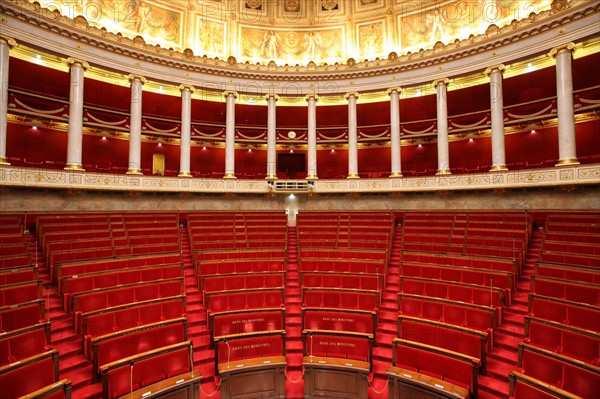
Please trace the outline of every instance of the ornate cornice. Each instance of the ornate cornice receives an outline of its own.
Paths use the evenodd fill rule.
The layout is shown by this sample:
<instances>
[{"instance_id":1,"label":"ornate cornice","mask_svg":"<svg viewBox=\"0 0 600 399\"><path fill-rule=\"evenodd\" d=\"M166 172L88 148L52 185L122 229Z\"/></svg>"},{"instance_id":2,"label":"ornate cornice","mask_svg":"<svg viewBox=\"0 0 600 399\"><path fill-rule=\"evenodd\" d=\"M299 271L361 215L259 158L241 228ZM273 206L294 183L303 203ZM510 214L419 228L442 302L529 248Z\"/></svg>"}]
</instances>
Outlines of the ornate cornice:
<instances>
[{"instance_id":1,"label":"ornate cornice","mask_svg":"<svg viewBox=\"0 0 600 399\"><path fill-rule=\"evenodd\" d=\"M360 85L359 79L365 80L362 91L385 89L380 82L373 82L378 77L394 74L419 71L425 68L438 66L438 70L444 70L446 64L489 53L497 58L483 57L477 63L501 63L527 55L548 53L548 48L566 42L597 35L597 25L586 23L570 28L570 24L576 24L597 15L600 11L600 5L595 1L579 0L569 2L566 8L564 2L556 2L551 9L512 23L501 28L491 25L485 33L445 45L438 43L434 48L401 55L391 52L387 59L364 60L360 62L350 59L346 64L298 66L249 64L196 55L188 48L181 52L148 44L139 36L133 39L90 26L82 16L73 20L58 13L39 8L39 4L13 1L0 4L0 12L6 16L2 29L21 43L38 47L44 47L63 56L74 56L94 62L87 54L89 47L136 60L134 68L129 64L130 69L139 69L144 62L156 66L172 68L173 82L182 78L175 79L175 73L191 78L186 84L193 84L191 74L208 75L215 78L278 82L316 82L349 80L355 85ZM74 43L74 45L66 47L46 37L35 37L35 28L57 35ZM519 41L533 40L539 37L543 44L537 47L517 45ZM460 70L455 70L457 74L488 67L471 63ZM69 48L74 54L65 54L65 48ZM153 78L150 73L139 71L149 78ZM104 56L102 63L111 63ZM40 40L45 40L46 45L42 46ZM125 64L118 69L125 70ZM553 42L544 43L551 38ZM349 91L344 87L339 90Z\"/></svg>"}]
</instances>

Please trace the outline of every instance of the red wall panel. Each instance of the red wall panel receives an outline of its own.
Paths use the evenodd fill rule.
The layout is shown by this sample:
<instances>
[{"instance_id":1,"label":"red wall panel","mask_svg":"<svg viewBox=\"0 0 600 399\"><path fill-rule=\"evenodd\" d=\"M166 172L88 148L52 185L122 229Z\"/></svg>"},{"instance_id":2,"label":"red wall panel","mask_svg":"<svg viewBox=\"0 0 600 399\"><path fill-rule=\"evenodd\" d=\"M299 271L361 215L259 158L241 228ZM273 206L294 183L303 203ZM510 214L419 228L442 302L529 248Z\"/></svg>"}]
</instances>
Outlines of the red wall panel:
<instances>
[{"instance_id":1,"label":"red wall panel","mask_svg":"<svg viewBox=\"0 0 600 399\"><path fill-rule=\"evenodd\" d=\"M70 78L69 73L60 71L30 62L24 61L10 56L9 63L9 87L11 88L33 92L47 95L65 100L69 100L70 82Z\"/></svg>"}]
</instances>

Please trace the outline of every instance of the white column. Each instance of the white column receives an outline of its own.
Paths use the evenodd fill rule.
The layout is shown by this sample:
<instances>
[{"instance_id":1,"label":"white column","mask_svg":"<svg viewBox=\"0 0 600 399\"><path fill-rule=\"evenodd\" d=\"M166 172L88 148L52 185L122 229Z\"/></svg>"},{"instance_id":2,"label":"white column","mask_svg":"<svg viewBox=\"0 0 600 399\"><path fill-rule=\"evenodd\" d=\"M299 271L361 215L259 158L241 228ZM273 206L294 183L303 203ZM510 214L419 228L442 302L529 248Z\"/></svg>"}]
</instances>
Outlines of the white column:
<instances>
[{"instance_id":1,"label":"white column","mask_svg":"<svg viewBox=\"0 0 600 399\"><path fill-rule=\"evenodd\" d=\"M65 170L74 170L83 171L82 160L83 115L84 95L84 71L90 68L88 63L74 58L68 58L67 61L70 65L70 89L69 112L68 132L67 155Z\"/></svg>"},{"instance_id":2,"label":"white column","mask_svg":"<svg viewBox=\"0 0 600 399\"><path fill-rule=\"evenodd\" d=\"M195 90L194 86L184 85L180 85L179 88L181 92L182 103L181 116L181 132L180 155L180 170L178 176L181 177L192 177L190 166L191 142L191 98L192 94Z\"/></svg>"},{"instance_id":3,"label":"white column","mask_svg":"<svg viewBox=\"0 0 600 399\"><path fill-rule=\"evenodd\" d=\"M573 42L555 48L550 51L550 55L556 58L556 74L557 96L558 126L559 152L559 160L556 166L574 165L579 164L576 153L576 143L573 98L572 65L571 66L572 54L575 46Z\"/></svg>"},{"instance_id":4,"label":"white column","mask_svg":"<svg viewBox=\"0 0 600 399\"><path fill-rule=\"evenodd\" d=\"M16 41L11 38L0 36L0 82L1 86L0 90L0 165L11 165L8 161L6 152L7 138L7 124L8 102L9 65L10 49L16 45Z\"/></svg>"},{"instance_id":5,"label":"white column","mask_svg":"<svg viewBox=\"0 0 600 399\"><path fill-rule=\"evenodd\" d=\"M447 106L447 85L449 81L448 79L440 79L433 82L434 87L436 87L437 103L437 139L438 161L438 170L436 175L447 175L451 174L450 170L449 161L448 129Z\"/></svg>"},{"instance_id":6,"label":"white column","mask_svg":"<svg viewBox=\"0 0 600 399\"><path fill-rule=\"evenodd\" d=\"M401 90L399 87L387 89L387 93L390 97L390 120L391 142L391 171L390 178L402 177L401 166L401 150L400 127L399 95Z\"/></svg>"},{"instance_id":7,"label":"white column","mask_svg":"<svg viewBox=\"0 0 600 399\"><path fill-rule=\"evenodd\" d=\"M348 174L347 179L357 179L360 177L358 173L358 161L357 146L358 142L357 125L357 115L356 104L359 94L356 92L351 92L344 95L348 101Z\"/></svg>"},{"instance_id":8,"label":"white column","mask_svg":"<svg viewBox=\"0 0 600 399\"><path fill-rule=\"evenodd\" d=\"M222 94L226 97L226 133L225 156L225 173L223 178L230 179L236 179L235 172L235 103L238 93L234 91L226 91Z\"/></svg>"},{"instance_id":9,"label":"white column","mask_svg":"<svg viewBox=\"0 0 600 399\"><path fill-rule=\"evenodd\" d=\"M490 67L485 70L485 74L489 76L490 80L490 100L491 122L492 146L492 167L489 172L507 171L505 159L505 141L503 103L503 75L504 65L501 64L496 66Z\"/></svg>"},{"instance_id":10,"label":"white column","mask_svg":"<svg viewBox=\"0 0 600 399\"><path fill-rule=\"evenodd\" d=\"M131 83L130 125L129 146L129 162L127 174L136 175L141 175L141 135L142 113L142 87L147 81L145 77L137 75L131 74L128 77Z\"/></svg>"},{"instance_id":11,"label":"white column","mask_svg":"<svg viewBox=\"0 0 600 399\"><path fill-rule=\"evenodd\" d=\"M314 180L318 179L317 172L317 155L316 142L317 144L316 135L316 103L318 100L318 95L307 95L305 98L308 103L308 119L307 123L308 131L308 154L307 158L308 166L307 180Z\"/></svg>"},{"instance_id":12,"label":"white column","mask_svg":"<svg viewBox=\"0 0 600 399\"><path fill-rule=\"evenodd\" d=\"M279 97L275 94L269 94L265 96L268 104L268 115L267 138L267 168L266 179L271 180L277 179L276 172L276 157L277 159L276 150L276 103Z\"/></svg>"}]
</instances>

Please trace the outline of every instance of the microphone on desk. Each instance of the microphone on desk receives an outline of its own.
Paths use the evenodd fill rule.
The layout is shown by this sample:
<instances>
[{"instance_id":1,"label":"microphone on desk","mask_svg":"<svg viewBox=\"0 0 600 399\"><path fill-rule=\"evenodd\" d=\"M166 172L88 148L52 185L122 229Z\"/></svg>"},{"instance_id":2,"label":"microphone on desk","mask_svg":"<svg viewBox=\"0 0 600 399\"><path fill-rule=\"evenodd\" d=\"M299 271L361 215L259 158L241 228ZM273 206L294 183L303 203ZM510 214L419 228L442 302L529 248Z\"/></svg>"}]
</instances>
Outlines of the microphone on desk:
<instances>
[{"instance_id":1,"label":"microphone on desk","mask_svg":"<svg viewBox=\"0 0 600 399\"><path fill-rule=\"evenodd\" d=\"M228 339L224 339L223 342L227 345L228 351L227 364L227 368L229 371L230 367L230 351L231 353L230 345L227 340Z\"/></svg>"},{"instance_id":2,"label":"microphone on desk","mask_svg":"<svg viewBox=\"0 0 600 399\"><path fill-rule=\"evenodd\" d=\"M494 308L493 301L493 277L494 276L490 275L490 307L493 308Z\"/></svg>"},{"instance_id":3,"label":"microphone on desk","mask_svg":"<svg viewBox=\"0 0 600 399\"><path fill-rule=\"evenodd\" d=\"M132 360L130 360L130 398L134 397L133 396L132 394L133 392L133 371L134 361Z\"/></svg>"}]
</instances>

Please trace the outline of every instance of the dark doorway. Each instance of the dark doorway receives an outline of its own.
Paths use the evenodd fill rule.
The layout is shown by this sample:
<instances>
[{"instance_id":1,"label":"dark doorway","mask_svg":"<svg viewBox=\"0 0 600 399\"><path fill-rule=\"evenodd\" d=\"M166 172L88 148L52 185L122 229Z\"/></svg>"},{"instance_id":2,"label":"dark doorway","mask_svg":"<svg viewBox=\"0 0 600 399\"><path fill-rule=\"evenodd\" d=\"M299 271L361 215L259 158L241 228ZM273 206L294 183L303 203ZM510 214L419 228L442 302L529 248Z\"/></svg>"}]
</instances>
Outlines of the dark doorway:
<instances>
[{"instance_id":1,"label":"dark doorway","mask_svg":"<svg viewBox=\"0 0 600 399\"><path fill-rule=\"evenodd\" d=\"M283 154L278 154L278 160L277 169L279 173L284 174L288 178L298 178L306 173L305 154L287 153Z\"/></svg>"}]
</instances>

